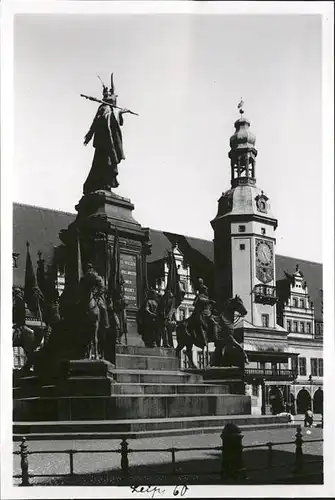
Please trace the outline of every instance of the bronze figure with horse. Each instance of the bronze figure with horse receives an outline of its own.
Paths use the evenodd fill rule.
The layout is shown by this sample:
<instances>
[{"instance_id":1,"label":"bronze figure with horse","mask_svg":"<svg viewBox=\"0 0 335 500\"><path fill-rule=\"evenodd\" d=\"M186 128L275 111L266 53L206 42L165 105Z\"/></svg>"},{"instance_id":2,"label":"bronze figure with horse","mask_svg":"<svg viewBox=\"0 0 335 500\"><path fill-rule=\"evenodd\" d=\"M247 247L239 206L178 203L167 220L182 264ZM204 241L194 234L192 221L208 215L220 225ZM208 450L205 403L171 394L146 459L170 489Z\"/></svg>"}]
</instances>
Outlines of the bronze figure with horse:
<instances>
[{"instance_id":1,"label":"bronze figure with horse","mask_svg":"<svg viewBox=\"0 0 335 500\"><path fill-rule=\"evenodd\" d=\"M185 346L190 368L196 368L192 358L192 349L194 345L202 349L208 348L208 342L214 342L215 348L212 364L214 366L240 366L248 361L246 354L242 346L236 340L233 335L234 326L239 319L247 314L247 310L244 306L242 299L238 296L228 299L224 304L220 315L214 311L214 302L207 297L207 302L204 293L202 299L199 293L199 304L201 300L206 315L201 315L196 312L196 308L192 315L187 319L177 323L176 333L177 339L177 343L176 352L178 356ZM235 312L238 316L235 320ZM225 352L223 356L222 352L223 348ZM233 356L236 352L238 356Z\"/></svg>"},{"instance_id":2,"label":"bronze figure with horse","mask_svg":"<svg viewBox=\"0 0 335 500\"><path fill-rule=\"evenodd\" d=\"M50 331L48 327L41 322L41 327L37 329L29 328L26 324L26 307L24 299L24 293L22 288L15 286L13 289L12 316L12 322L13 326L12 331L12 343L13 347L21 347L25 353L26 359L23 369L25 371L29 371L33 366L35 357L35 353L41 349L48 338Z\"/></svg>"},{"instance_id":3,"label":"bronze figure with horse","mask_svg":"<svg viewBox=\"0 0 335 500\"><path fill-rule=\"evenodd\" d=\"M84 336L87 348L86 357L94 359L104 358L104 353L106 342L106 333L110 326L109 319L106 296L106 290L102 279L89 262L86 266L86 271L79 284L79 289L78 312L77 317Z\"/></svg>"}]
</instances>

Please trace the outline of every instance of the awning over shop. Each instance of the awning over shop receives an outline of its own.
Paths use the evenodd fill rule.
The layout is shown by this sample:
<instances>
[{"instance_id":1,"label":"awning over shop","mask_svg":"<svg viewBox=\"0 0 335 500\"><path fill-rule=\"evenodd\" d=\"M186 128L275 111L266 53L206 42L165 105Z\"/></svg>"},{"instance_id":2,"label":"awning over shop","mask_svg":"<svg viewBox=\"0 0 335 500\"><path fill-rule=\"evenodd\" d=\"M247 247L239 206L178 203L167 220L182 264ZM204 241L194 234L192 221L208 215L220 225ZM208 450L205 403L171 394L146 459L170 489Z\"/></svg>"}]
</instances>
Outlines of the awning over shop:
<instances>
[{"instance_id":1,"label":"awning over shop","mask_svg":"<svg viewBox=\"0 0 335 500\"><path fill-rule=\"evenodd\" d=\"M244 349L251 352L260 352L262 351L280 353L289 353L288 347L287 343L281 343L267 342L255 340L256 341L249 342L251 341L244 342Z\"/></svg>"},{"instance_id":2,"label":"awning over shop","mask_svg":"<svg viewBox=\"0 0 335 500\"><path fill-rule=\"evenodd\" d=\"M272 360L276 359L282 361L287 361L290 356L291 358L293 354L289 352L287 343L283 343L277 342L278 343L260 341L254 340L256 341L250 342L251 341L244 342L244 348L248 355L250 359L263 359Z\"/></svg>"}]
</instances>

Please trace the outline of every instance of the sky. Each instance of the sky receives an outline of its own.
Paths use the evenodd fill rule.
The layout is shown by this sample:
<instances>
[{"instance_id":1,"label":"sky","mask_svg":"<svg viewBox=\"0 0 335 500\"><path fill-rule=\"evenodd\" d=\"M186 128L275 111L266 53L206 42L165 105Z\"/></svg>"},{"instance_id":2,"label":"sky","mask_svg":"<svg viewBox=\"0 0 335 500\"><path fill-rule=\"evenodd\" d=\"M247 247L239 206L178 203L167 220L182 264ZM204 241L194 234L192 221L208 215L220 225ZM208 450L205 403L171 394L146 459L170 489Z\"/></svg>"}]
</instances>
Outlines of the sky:
<instances>
[{"instance_id":1,"label":"sky","mask_svg":"<svg viewBox=\"0 0 335 500\"><path fill-rule=\"evenodd\" d=\"M215 217L220 194L230 188L229 138L234 132L234 122L238 117L237 105L242 96L245 103L245 115L251 122L251 130L256 136L257 159L256 168L257 186L268 195L278 226L276 233L278 254L322 262L322 122L321 87L321 15L231 15L154 14L150 15L17 14L14 23L14 180L13 201L73 212L82 194L82 186L90 169L94 151L91 143L85 148L83 142L98 106L79 97L81 93L101 98L101 86L97 74L107 83L113 71L119 106L131 108L140 116L124 115L123 137L126 159L119 166L117 194L131 199L135 206L134 217L143 226L211 240L214 236L210 221Z\"/></svg>"}]
</instances>

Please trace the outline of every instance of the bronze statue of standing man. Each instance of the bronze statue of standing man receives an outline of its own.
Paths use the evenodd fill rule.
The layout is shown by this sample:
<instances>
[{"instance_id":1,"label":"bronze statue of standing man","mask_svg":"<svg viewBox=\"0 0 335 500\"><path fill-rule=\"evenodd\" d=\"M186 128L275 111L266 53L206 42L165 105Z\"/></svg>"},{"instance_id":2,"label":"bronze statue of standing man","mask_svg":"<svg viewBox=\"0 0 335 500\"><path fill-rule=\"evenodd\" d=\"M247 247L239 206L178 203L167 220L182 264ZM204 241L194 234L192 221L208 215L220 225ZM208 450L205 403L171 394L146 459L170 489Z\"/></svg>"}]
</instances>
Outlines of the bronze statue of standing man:
<instances>
[{"instance_id":1,"label":"bronze statue of standing man","mask_svg":"<svg viewBox=\"0 0 335 500\"><path fill-rule=\"evenodd\" d=\"M94 101L103 103L99 107L90 129L86 135L84 141L84 145L87 145L94 135L93 144L95 152L90 172L84 184L83 189L84 195L98 190L111 190L111 188L116 188L119 184L117 180L118 170L118 164L125 159L122 137L121 128L123 124L123 113L133 113L129 110L120 108L116 105L118 95L115 94L113 79L113 74L111 74L111 87L109 88L103 84L103 101L83 95L82 96ZM119 109L117 119L114 113L114 109Z\"/></svg>"}]
</instances>

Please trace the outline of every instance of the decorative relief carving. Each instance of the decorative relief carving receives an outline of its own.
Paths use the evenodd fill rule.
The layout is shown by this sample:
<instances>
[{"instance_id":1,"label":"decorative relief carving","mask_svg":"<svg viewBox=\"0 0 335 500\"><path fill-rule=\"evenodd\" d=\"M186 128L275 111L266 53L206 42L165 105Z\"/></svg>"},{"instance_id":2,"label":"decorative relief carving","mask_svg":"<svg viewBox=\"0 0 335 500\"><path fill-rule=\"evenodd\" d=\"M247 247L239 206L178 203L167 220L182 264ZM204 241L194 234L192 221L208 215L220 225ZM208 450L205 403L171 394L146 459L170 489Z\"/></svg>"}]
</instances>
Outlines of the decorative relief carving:
<instances>
[{"instance_id":1,"label":"decorative relief carving","mask_svg":"<svg viewBox=\"0 0 335 500\"><path fill-rule=\"evenodd\" d=\"M268 203L267 203L269 198L265 195L264 194L262 190L261 194L256 196L255 198L257 209L257 210L263 213L267 213L268 209Z\"/></svg>"}]
</instances>

